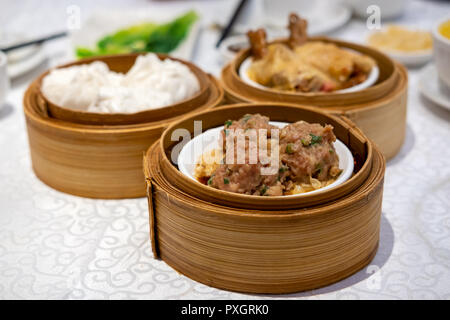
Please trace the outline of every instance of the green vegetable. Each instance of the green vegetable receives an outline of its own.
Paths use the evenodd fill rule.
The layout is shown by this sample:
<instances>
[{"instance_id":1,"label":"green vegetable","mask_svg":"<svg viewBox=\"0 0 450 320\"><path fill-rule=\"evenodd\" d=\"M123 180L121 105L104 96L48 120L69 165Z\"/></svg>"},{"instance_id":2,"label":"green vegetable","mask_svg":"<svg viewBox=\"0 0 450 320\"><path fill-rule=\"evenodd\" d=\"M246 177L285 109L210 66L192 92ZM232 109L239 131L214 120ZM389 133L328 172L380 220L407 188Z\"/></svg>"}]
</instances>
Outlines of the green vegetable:
<instances>
[{"instance_id":1,"label":"green vegetable","mask_svg":"<svg viewBox=\"0 0 450 320\"><path fill-rule=\"evenodd\" d=\"M317 163L315 169L315 173L316 171L319 175L322 171L322 163Z\"/></svg>"},{"instance_id":2,"label":"green vegetable","mask_svg":"<svg viewBox=\"0 0 450 320\"><path fill-rule=\"evenodd\" d=\"M310 134L311 138L311 142L310 145L312 145L317 144L322 142L322 138L321 136L317 136L311 133Z\"/></svg>"},{"instance_id":3,"label":"green vegetable","mask_svg":"<svg viewBox=\"0 0 450 320\"><path fill-rule=\"evenodd\" d=\"M207 182L208 185L211 185L212 183L213 177L215 176L211 176Z\"/></svg>"},{"instance_id":4,"label":"green vegetable","mask_svg":"<svg viewBox=\"0 0 450 320\"><path fill-rule=\"evenodd\" d=\"M226 120L228 121L224 121L226 122L224 123L226 127L227 128L232 125L233 121L231 120Z\"/></svg>"},{"instance_id":5,"label":"green vegetable","mask_svg":"<svg viewBox=\"0 0 450 320\"><path fill-rule=\"evenodd\" d=\"M331 154L335 151L333 149L329 149L329 153Z\"/></svg>"},{"instance_id":6,"label":"green vegetable","mask_svg":"<svg viewBox=\"0 0 450 320\"><path fill-rule=\"evenodd\" d=\"M97 42L96 48L92 49L81 47L76 48L76 54L78 58L83 58L100 55L114 54L136 52L146 52L169 53L176 49L180 43L184 40L193 24L199 18L195 11L190 11L185 14L176 18L172 21L164 24L144 23L136 25L120 30L113 34L105 36Z\"/></svg>"},{"instance_id":7,"label":"green vegetable","mask_svg":"<svg viewBox=\"0 0 450 320\"><path fill-rule=\"evenodd\" d=\"M279 173L283 173L288 170L288 167L283 166L279 168Z\"/></svg>"},{"instance_id":8,"label":"green vegetable","mask_svg":"<svg viewBox=\"0 0 450 320\"><path fill-rule=\"evenodd\" d=\"M304 144L302 145L306 147L310 145L310 142L307 141L303 139L301 139L301 143Z\"/></svg>"},{"instance_id":9,"label":"green vegetable","mask_svg":"<svg viewBox=\"0 0 450 320\"><path fill-rule=\"evenodd\" d=\"M263 187L260 192L262 196L263 195L266 193L266 192L268 188L266 187L268 186L263 185Z\"/></svg>"},{"instance_id":10,"label":"green vegetable","mask_svg":"<svg viewBox=\"0 0 450 320\"><path fill-rule=\"evenodd\" d=\"M230 183L229 179L225 178L224 179L224 184L229 184Z\"/></svg>"},{"instance_id":11,"label":"green vegetable","mask_svg":"<svg viewBox=\"0 0 450 320\"><path fill-rule=\"evenodd\" d=\"M290 154L294 153L293 146L293 144L292 143L288 143L286 146L286 153Z\"/></svg>"}]
</instances>

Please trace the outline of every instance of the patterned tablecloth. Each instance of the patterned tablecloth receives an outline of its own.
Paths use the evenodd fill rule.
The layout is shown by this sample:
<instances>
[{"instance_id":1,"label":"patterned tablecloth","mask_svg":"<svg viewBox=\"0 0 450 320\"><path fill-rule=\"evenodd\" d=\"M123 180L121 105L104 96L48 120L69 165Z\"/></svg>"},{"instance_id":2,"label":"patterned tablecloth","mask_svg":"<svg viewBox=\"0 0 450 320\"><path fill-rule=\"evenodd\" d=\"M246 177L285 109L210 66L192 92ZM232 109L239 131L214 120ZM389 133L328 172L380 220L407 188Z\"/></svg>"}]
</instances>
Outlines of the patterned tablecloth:
<instances>
[{"instance_id":1,"label":"patterned tablecloth","mask_svg":"<svg viewBox=\"0 0 450 320\"><path fill-rule=\"evenodd\" d=\"M150 248L147 203L145 198L119 201L86 199L61 193L50 188L36 178L32 171L21 101L24 91L31 80L48 67L67 61L68 39L63 39L44 45L48 58L46 64L14 81L6 104L0 112L0 298L11 299L87 299L91 298L110 299L134 298L249 299L272 298L281 296L246 295L214 289L191 280L177 273L163 262L153 259ZM280 297L287 298L338 299L383 299L450 299L450 112L430 103L420 96L418 89L419 69L409 69L408 121L406 140L401 152L387 164L384 193L380 245L377 255L368 267L348 278L326 288ZM176 9L193 6L203 14L203 27L193 59L202 68L218 76L221 68L220 54L213 47L219 34L208 26L215 21L225 22L233 6L230 1L210 1L150 4L146 1L124 1L114 2L106 1L77 1L83 18L92 10L106 6L126 7L163 6ZM1 32L22 32L32 37L63 29L66 22L66 9L70 1L12 1L0 0ZM413 1L399 22L430 28L436 19L450 12L449 2ZM363 21L354 19L341 29L335 31L332 36L359 42L367 30Z\"/></svg>"}]
</instances>

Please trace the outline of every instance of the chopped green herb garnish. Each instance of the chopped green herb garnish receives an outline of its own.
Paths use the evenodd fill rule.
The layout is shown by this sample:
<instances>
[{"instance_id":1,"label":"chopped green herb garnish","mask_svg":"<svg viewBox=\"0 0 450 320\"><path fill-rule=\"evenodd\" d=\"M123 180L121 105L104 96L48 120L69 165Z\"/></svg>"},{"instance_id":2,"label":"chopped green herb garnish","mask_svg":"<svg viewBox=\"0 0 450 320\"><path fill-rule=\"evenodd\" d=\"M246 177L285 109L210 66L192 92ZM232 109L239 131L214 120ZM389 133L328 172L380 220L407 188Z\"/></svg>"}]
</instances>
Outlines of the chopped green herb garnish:
<instances>
[{"instance_id":1,"label":"chopped green herb garnish","mask_svg":"<svg viewBox=\"0 0 450 320\"><path fill-rule=\"evenodd\" d=\"M293 144L292 143L288 143L286 146L286 153L290 154L294 153L293 146Z\"/></svg>"},{"instance_id":2,"label":"chopped green herb garnish","mask_svg":"<svg viewBox=\"0 0 450 320\"><path fill-rule=\"evenodd\" d=\"M224 184L229 184L230 183L229 179L225 178L224 179Z\"/></svg>"},{"instance_id":3,"label":"chopped green herb garnish","mask_svg":"<svg viewBox=\"0 0 450 320\"><path fill-rule=\"evenodd\" d=\"M232 120L228 120L226 121L225 122L225 127L227 128L232 125L233 121Z\"/></svg>"},{"instance_id":4,"label":"chopped green herb garnish","mask_svg":"<svg viewBox=\"0 0 450 320\"><path fill-rule=\"evenodd\" d=\"M304 147L305 146L306 147L310 145L310 142L307 141L303 139L301 139L301 141Z\"/></svg>"},{"instance_id":5,"label":"chopped green herb garnish","mask_svg":"<svg viewBox=\"0 0 450 320\"><path fill-rule=\"evenodd\" d=\"M317 144L322 142L322 138L321 136L317 136L311 133L310 134L311 138L311 142L310 145L312 145Z\"/></svg>"},{"instance_id":6,"label":"chopped green herb garnish","mask_svg":"<svg viewBox=\"0 0 450 320\"><path fill-rule=\"evenodd\" d=\"M315 168L315 172L318 172L319 175L322 171L322 163L317 163Z\"/></svg>"},{"instance_id":7,"label":"chopped green herb garnish","mask_svg":"<svg viewBox=\"0 0 450 320\"><path fill-rule=\"evenodd\" d=\"M283 166L279 168L279 173L283 173L288 170L288 167Z\"/></svg>"},{"instance_id":8,"label":"chopped green herb garnish","mask_svg":"<svg viewBox=\"0 0 450 320\"><path fill-rule=\"evenodd\" d=\"M263 195L266 193L266 192L268 188L266 187L268 186L263 185L263 187L260 192L262 196Z\"/></svg>"},{"instance_id":9,"label":"chopped green herb garnish","mask_svg":"<svg viewBox=\"0 0 450 320\"><path fill-rule=\"evenodd\" d=\"M329 153L331 154L335 151L333 149L329 149Z\"/></svg>"},{"instance_id":10,"label":"chopped green herb garnish","mask_svg":"<svg viewBox=\"0 0 450 320\"><path fill-rule=\"evenodd\" d=\"M207 182L208 185L211 185L212 184L213 176L211 176Z\"/></svg>"},{"instance_id":11,"label":"chopped green herb garnish","mask_svg":"<svg viewBox=\"0 0 450 320\"><path fill-rule=\"evenodd\" d=\"M248 114L246 115L241 119L246 123L252 116L253 115Z\"/></svg>"}]
</instances>

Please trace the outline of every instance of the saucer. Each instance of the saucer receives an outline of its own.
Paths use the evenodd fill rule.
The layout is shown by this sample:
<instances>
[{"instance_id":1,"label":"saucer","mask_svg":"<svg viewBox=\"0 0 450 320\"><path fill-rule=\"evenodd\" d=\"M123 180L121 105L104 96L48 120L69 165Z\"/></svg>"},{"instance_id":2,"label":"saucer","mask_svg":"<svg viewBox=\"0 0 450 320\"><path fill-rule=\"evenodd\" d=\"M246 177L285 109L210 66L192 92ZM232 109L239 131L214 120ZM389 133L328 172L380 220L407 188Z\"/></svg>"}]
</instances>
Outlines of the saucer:
<instances>
[{"instance_id":1,"label":"saucer","mask_svg":"<svg viewBox=\"0 0 450 320\"><path fill-rule=\"evenodd\" d=\"M437 70L434 64L430 64L423 68L421 72L419 80L419 89L424 96L431 101L440 106L450 110L450 88L446 88L439 79L438 75Z\"/></svg>"}]
</instances>

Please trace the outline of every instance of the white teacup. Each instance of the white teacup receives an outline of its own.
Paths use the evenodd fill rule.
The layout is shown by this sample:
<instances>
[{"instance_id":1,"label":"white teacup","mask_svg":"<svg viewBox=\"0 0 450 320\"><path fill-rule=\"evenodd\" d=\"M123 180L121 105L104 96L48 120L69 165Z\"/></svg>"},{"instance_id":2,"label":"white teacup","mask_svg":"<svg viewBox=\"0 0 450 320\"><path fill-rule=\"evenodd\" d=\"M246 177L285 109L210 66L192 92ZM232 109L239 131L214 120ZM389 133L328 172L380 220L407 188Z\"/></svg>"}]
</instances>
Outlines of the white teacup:
<instances>
[{"instance_id":1,"label":"white teacup","mask_svg":"<svg viewBox=\"0 0 450 320\"><path fill-rule=\"evenodd\" d=\"M450 16L447 16L446 18L439 21L434 27L432 31L433 37L433 54L436 67L441 82L445 85L448 90L450 90L450 39L446 38L440 33L439 28L443 23L450 20Z\"/></svg>"},{"instance_id":2,"label":"white teacup","mask_svg":"<svg viewBox=\"0 0 450 320\"><path fill-rule=\"evenodd\" d=\"M10 84L9 83L9 79L7 71L7 58L6 54L0 51L0 108L2 107L6 99Z\"/></svg>"}]
</instances>

